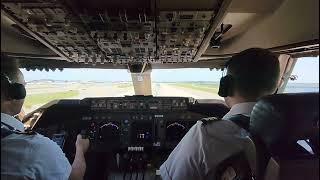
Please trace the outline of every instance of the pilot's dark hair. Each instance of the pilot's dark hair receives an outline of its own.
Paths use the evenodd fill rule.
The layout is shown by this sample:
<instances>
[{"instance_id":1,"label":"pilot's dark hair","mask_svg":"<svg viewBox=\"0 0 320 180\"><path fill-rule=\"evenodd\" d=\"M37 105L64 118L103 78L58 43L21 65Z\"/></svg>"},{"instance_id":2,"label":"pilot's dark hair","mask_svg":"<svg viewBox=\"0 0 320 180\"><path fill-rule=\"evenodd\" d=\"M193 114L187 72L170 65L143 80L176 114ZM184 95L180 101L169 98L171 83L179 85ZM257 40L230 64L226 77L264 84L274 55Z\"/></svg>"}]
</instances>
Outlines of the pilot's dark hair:
<instances>
[{"instance_id":1,"label":"pilot's dark hair","mask_svg":"<svg viewBox=\"0 0 320 180\"><path fill-rule=\"evenodd\" d=\"M242 97L249 99L254 99L258 98L262 95L272 93L276 90L280 74L280 66L279 61L277 56L268 50L260 48L251 48L243 51L237 54L230 59L226 64L227 68L227 73L231 75L233 80L233 89L239 93Z\"/></svg>"}]
</instances>

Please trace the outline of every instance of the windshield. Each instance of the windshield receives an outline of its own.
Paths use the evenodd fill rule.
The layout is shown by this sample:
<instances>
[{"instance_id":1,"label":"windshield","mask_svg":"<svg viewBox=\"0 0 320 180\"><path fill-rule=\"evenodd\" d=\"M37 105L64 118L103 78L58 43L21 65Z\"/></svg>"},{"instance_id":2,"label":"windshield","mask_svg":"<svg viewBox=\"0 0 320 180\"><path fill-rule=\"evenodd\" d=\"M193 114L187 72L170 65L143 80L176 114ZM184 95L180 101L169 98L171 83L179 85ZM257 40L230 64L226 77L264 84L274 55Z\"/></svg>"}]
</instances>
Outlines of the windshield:
<instances>
[{"instance_id":1,"label":"windshield","mask_svg":"<svg viewBox=\"0 0 320 180\"><path fill-rule=\"evenodd\" d=\"M26 82L27 96L24 105L24 112L28 113L49 102L56 99L82 99L88 97L121 97L127 95L135 95L131 74L127 70L121 69L65 69L62 71L28 71L21 69L25 77ZM186 68L184 69L155 69L151 71L152 86L152 96L169 96L192 97L196 99L224 99L218 95L219 81L222 75L222 71L220 70L205 68ZM319 60L317 56L313 58L299 58L291 74L291 80L288 81L284 92L319 92Z\"/></svg>"},{"instance_id":2,"label":"windshield","mask_svg":"<svg viewBox=\"0 0 320 180\"><path fill-rule=\"evenodd\" d=\"M65 69L62 71L42 71L38 70L32 71L21 69L25 77L26 82L27 96L23 107L26 114L49 102L56 99L80 99L88 97L121 97L127 95L135 95L130 73L126 70L94 69ZM170 70L166 69L158 69L152 70L151 76L152 80L152 95L157 96L173 96L192 97L198 99L223 99L217 95L219 83L222 74L222 70L198 69L174 69Z\"/></svg>"},{"instance_id":3,"label":"windshield","mask_svg":"<svg viewBox=\"0 0 320 180\"><path fill-rule=\"evenodd\" d=\"M200 69L174 69L170 70L166 69L160 69L156 70L153 70L152 75L152 91L154 96L175 96L192 97L196 99L224 99L218 96L219 80L222 75L222 71L218 70Z\"/></svg>"},{"instance_id":4,"label":"windshield","mask_svg":"<svg viewBox=\"0 0 320 180\"><path fill-rule=\"evenodd\" d=\"M319 57L304 57L298 59L294 67L288 82L285 88L284 93L289 93L310 92L319 92Z\"/></svg>"}]
</instances>

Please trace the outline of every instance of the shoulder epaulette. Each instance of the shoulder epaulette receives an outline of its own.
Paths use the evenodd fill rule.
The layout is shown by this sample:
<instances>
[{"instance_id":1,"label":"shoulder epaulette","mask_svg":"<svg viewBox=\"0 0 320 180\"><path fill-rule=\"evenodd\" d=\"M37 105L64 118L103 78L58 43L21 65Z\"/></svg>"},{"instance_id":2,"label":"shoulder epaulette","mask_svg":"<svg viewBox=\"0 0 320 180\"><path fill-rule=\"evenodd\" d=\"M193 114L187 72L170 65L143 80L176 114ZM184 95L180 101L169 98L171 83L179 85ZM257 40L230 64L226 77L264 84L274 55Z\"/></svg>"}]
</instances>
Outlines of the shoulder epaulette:
<instances>
[{"instance_id":1,"label":"shoulder epaulette","mask_svg":"<svg viewBox=\"0 0 320 180\"><path fill-rule=\"evenodd\" d=\"M14 130L10 130L5 128L1 128L1 139L3 139L8 136L12 134L16 134L31 135L36 135L37 133L35 131L27 130L24 132L22 132Z\"/></svg>"},{"instance_id":2,"label":"shoulder epaulette","mask_svg":"<svg viewBox=\"0 0 320 180\"><path fill-rule=\"evenodd\" d=\"M14 132L17 134L32 135L35 135L37 133L34 131L30 130L26 130L23 132Z\"/></svg>"},{"instance_id":3,"label":"shoulder epaulette","mask_svg":"<svg viewBox=\"0 0 320 180\"><path fill-rule=\"evenodd\" d=\"M222 118L213 117L209 117L207 118L203 118L199 121L202 121L202 124L205 125L206 125L213 122L220 121L221 119Z\"/></svg>"}]
</instances>

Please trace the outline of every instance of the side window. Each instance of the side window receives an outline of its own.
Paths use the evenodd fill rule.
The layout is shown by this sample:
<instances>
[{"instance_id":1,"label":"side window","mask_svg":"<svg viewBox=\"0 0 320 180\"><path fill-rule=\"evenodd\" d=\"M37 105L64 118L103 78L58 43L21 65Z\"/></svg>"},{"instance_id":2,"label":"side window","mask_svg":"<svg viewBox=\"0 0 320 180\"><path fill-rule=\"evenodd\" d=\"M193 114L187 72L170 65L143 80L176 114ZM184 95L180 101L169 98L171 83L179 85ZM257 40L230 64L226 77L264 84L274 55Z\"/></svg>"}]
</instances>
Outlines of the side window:
<instances>
[{"instance_id":1,"label":"side window","mask_svg":"<svg viewBox=\"0 0 320 180\"><path fill-rule=\"evenodd\" d=\"M299 58L296 63L284 91L286 93L310 92L319 92L319 56L317 57L307 57Z\"/></svg>"}]
</instances>

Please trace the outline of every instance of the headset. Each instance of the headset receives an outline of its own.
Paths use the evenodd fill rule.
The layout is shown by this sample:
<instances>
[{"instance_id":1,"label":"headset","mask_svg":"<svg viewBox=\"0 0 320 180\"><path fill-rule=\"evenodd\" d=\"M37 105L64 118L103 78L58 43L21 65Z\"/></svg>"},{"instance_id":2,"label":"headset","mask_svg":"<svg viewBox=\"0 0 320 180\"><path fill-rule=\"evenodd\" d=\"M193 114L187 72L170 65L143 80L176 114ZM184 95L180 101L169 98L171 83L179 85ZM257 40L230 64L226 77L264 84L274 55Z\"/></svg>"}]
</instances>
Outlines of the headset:
<instances>
[{"instance_id":1,"label":"headset","mask_svg":"<svg viewBox=\"0 0 320 180\"><path fill-rule=\"evenodd\" d=\"M220 79L219 92L218 90L218 95L222 97L232 96L233 94L233 77L229 74L228 74L224 76Z\"/></svg>"},{"instance_id":2,"label":"headset","mask_svg":"<svg viewBox=\"0 0 320 180\"><path fill-rule=\"evenodd\" d=\"M231 76L233 75L228 74L224 76L223 75L221 79L220 78L220 83L218 93L219 96L222 97L232 96L233 94L234 89L233 86L234 82L232 81L234 81L234 77ZM276 90L273 94L277 94L279 89L278 86ZM226 68L228 67L227 65Z\"/></svg>"},{"instance_id":3,"label":"headset","mask_svg":"<svg viewBox=\"0 0 320 180\"><path fill-rule=\"evenodd\" d=\"M26 96L26 90L24 85L19 83L15 83L10 80L10 79L6 74L2 73L1 74L1 81L2 81L6 84L4 88L6 88L6 95L10 98L8 99L20 100L25 98Z\"/></svg>"},{"instance_id":4,"label":"headset","mask_svg":"<svg viewBox=\"0 0 320 180\"><path fill-rule=\"evenodd\" d=\"M223 75L224 74L223 72L227 72L227 69L232 62L233 60L232 58L226 62L225 67L226 71L223 71L222 73L222 78L221 76L220 83L218 93L219 96L222 97L232 96L233 94L234 88L233 83L234 85L234 77L230 74Z\"/></svg>"}]
</instances>

